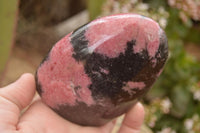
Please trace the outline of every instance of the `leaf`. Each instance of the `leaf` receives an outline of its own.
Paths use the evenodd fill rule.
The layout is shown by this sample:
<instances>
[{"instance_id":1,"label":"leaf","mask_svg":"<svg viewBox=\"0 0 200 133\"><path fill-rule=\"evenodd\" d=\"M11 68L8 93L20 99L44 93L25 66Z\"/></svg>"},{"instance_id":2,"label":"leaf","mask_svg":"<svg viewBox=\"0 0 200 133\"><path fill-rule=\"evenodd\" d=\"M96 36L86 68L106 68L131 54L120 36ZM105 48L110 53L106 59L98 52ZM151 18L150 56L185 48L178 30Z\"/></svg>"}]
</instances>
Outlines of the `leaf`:
<instances>
[{"instance_id":1,"label":"leaf","mask_svg":"<svg viewBox=\"0 0 200 133\"><path fill-rule=\"evenodd\" d=\"M183 125L182 127L183 123L184 122L180 120L173 117L174 116L168 115L163 115L161 119L158 121L157 120L156 127L157 128L154 128L155 133L157 132L155 131L159 131L165 128L171 128L171 129L176 131L176 133L187 133L183 127L182 129Z\"/></svg>"},{"instance_id":2,"label":"leaf","mask_svg":"<svg viewBox=\"0 0 200 133\"><path fill-rule=\"evenodd\" d=\"M192 99L192 96L189 90L186 89L188 88L181 86L183 87L179 86L176 86L172 91L170 96L173 106L172 110L171 111L172 115L179 118L184 116L186 113L188 109L188 107Z\"/></svg>"}]
</instances>

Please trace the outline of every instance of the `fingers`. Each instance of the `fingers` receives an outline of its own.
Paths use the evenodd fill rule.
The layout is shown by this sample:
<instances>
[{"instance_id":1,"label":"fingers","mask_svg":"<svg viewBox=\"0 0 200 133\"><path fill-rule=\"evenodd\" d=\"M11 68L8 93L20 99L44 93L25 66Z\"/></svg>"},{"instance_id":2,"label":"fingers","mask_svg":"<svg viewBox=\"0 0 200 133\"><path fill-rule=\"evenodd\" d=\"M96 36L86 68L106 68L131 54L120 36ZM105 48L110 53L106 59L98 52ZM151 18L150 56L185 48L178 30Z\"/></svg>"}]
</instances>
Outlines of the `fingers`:
<instances>
[{"instance_id":1,"label":"fingers","mask_svg":"<svg viewBox=\"0 0 200 133\"><path fill-rule=\"evenodd\" d=\"M111 133L111 132L113 129L116 123L116 120L114 120L101 127L101 133Z\"/></svg>"},{"instance_id":2,"label":"fingers","mask_svg":"<svg viewBox=\"0 0 200 133\"><path fill-rule=\"evenodd\" d=\"M89 127L85 126L80 127L82 128L81 131L83 133L111 133L111 132L115 125L116 121L114 120L102 126L98 127L91 127L87 126Z\"/></svg>"},{"instance_id":3,"label":"fingers","mask_svg":"<svg viewBox=\"0 0 200 133\"><path fill-rule=\"evenodd\" d=\"M73 133L80 132L80 128L79 126L67 121L56 114L56 113L43 103L42 104L41 100L36 100L21 117L19 122L17 126L17 130L24 133L29 132L30 132L30 129L34 129L34 132L39 132L56 133L64 133L68 132L69 133Z\"/></svg>"},{"instance_id":4,"label":"fingers","mask_svg":"<svg viewBox=\"0 0 200 133\"><path fill-rule=\"evenodd\" d=\"M58 115L52 110L47 106L39 100L35 102L34 102L24 114L22 115L18 125L17 126L17 130L21 132L30 132L30 129L35 129L35 132L41 132L56 133L54 132L63 133L67 133L65 132L72 133L80 133L78 132L85 133L110 133L114 125L113 121L101 127L86 127L77 125L68 121L64 119Z\"/></svg>"},{"instance_id":5,"label":"fingers","mask_svg":"<svg viewBox=\"0 0 200 133\"><path fill-rule=\"evenodd\" d=\"M126 115L123 121L118 133L138 133L140 132L140 128L143 122L145 113L144 110L144 108L142 104L141 103L137 103Z\"/></svg>"},{"instance_id":6,"label":"fingers","mask_svg":"<svg viewBox=\"0 0 200 133\"><path fill-rule=\"evenodd\" d=\"M35 93L35 83L33 75L29 74L24 74L15 82L3 88L0 88L0 125L2 125L11 126L9 125L15 126L18 121L19 116L22 109L28 105L31 101Z\"/></svg>"}]
</instances>

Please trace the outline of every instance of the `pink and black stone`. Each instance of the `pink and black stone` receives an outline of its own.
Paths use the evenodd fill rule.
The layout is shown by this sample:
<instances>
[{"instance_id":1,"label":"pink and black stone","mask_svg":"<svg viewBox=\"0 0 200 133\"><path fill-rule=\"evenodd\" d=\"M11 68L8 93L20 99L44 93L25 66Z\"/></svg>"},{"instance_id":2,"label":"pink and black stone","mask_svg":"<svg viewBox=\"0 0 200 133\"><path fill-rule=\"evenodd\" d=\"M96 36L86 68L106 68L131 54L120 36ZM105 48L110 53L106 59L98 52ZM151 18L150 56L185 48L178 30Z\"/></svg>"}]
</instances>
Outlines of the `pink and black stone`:
<instances>
[{"instance_id":1,"label":"pink and black stone","mask_svg":"<svg viewBox=\"0 0 200 133\"><path fill-rule=\"evenodd\" d=\"M118 14L97 19L79 28L56 43L52 48L45 59L43 60L36 73L36 78L37 90L41 97L43 102L46 104L61 116L70 121L85 126L99 126L104 124L116 117L128 111L150 88L161 73L168 56L168 48L166 35L156 22L146 17L134 14Z\"/></svg>"}]
</instances>

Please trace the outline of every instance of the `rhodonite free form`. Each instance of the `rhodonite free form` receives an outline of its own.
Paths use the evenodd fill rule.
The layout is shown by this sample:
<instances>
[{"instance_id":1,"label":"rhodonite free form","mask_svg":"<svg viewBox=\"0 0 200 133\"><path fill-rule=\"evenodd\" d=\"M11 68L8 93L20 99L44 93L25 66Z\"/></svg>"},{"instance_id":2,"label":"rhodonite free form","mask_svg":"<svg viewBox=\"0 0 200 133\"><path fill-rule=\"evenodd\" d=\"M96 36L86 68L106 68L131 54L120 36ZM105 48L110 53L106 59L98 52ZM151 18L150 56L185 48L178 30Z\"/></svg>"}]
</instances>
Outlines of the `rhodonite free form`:
<instances>
[{"instance_id":1,"label":"rhodonite free form","mask_svg":"<svg viewBox=\"0 0 200 133\"><path fill-rule=\"evenodd\" d=\"M81 125L92 126L99 126L126 112L148 91L162 71L168 55L167 39L164 32L155 21L146 17L134 14L118 14L97 19L83 26L72 32L56 43L52 48L37 70L36 77L37 90L41 97L43 102L47 104L51 108L60 115L70 121Z\"/></svg>"}]
</instances>

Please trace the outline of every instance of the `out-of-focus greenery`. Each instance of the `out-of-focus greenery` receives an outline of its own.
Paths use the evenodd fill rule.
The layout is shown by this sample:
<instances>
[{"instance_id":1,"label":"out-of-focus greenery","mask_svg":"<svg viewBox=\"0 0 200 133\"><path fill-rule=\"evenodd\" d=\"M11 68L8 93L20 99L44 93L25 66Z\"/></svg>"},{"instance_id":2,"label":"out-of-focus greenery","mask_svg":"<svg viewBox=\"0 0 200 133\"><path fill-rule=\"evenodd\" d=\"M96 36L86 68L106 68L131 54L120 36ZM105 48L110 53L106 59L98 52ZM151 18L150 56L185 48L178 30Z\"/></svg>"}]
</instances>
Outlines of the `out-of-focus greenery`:
<instances>
[{"instance_id":1,"label":"out-of-focus greenery","mask_svg":"<svg viewBox=\"0 0 200 133\"><path fill-rule=\"evenodd\" d=\"M149 93L145 96L144 102L146 109L146 118L145 123L153 132L158 133L200 133L200 61L197 61L195 57L187 53L184 46L188 42L198 44L200 45L200 14L197 12L200 12L199 5L200 7L200 2L193 0L188 1L184 0L181 2L178 0L133 0L107 0L104 4L102 12L102 16L108 15L116 13L137 13L151 18L157 21L166 32L168 38L169 48L169 57L163 72Z\"/></svg>"},{"instance_id":2,"label":"out-of-focus greenery","mask_svg":"<svg viewBox=\"0 0 200 133\"><path fill-rule=\"evenodd\" d=\"M0 78L3 71L3 70L7 61L11 47L11 46L13 39L13 32L15 27L16 21L15 22L17 10L18 0L1 0L0 3Z\"/></svg>"},{"instance_id":3,"label":"out-of-focus greenery","mask_svg":"<svg viewBox=\"0 0 200 133\"><path fill-rule=\"evenodd\" d=\"M90 16L90 19L93 20L94 19L101 14L102 8L103 3L107 0L87 0L87 3L89 4L87 4Z\"/></svg>"}]
</instances>

